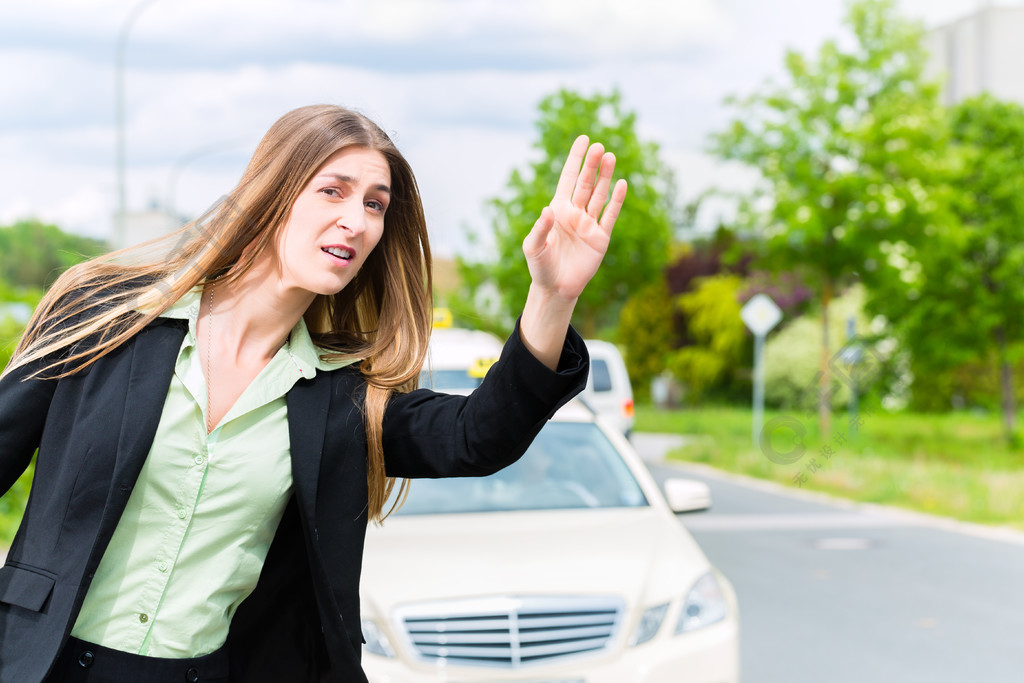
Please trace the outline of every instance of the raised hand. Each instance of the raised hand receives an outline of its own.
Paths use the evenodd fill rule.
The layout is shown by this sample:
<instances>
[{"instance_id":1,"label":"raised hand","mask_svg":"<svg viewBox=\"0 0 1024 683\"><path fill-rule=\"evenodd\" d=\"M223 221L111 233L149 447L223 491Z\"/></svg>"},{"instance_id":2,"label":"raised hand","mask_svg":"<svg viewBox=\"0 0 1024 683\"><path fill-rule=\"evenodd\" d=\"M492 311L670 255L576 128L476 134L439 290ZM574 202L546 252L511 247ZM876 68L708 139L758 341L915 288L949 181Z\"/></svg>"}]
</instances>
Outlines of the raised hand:
<instances>
[{"instance_id":1,"label":"raised hand","mask_svg":"<svg viewBox=\"0 0 1024 683\"><path fill-rule=\"evenodd\" d=\"M623 204L627 189L625 180L617 181L609 201L608 196L616 158L599 143L589 145L586 135L576 138L565 163L552 202L543 211L522 245L532 279L531 288L539 288L549 295L573 303L596 272L608 248L613 227Z\"/></svg>"},{"instance_id":2,"label":"raised hand","mask_svg":"<svg viewBox=\"0 0 1024 683\"><path fill-rule=\"evenodd\" d=\"M556 368L571 315L577 299L596 272L608 248L613 228L626 196L626 181L618 180L608 199L615 162L614 155L606 152L600 143L590 146L587 136L580 136L573 144L564 166L551 204L545 208L522 245L532 279L520 326L520 333L527 348L549 368Z\"/></svg>"}]
</instances>

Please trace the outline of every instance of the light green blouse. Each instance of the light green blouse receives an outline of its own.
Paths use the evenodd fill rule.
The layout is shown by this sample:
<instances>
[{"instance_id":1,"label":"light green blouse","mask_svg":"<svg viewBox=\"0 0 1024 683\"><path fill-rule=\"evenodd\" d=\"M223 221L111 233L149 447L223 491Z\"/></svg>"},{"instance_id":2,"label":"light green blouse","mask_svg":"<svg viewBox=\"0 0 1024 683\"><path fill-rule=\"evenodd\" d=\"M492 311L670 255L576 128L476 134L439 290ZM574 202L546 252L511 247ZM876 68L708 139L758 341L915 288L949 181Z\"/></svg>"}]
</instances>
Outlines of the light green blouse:
<instances>
[{"instance_id":1,"label":"light green blouse","mask_svg":"<svg viewBox=\"0 0 1024 683\"><path fill-rule=\"evenodd\" d=\"M230 621L237 607L254 589L292 488L286 394L299 379L349 364L322 361L302 319L293 329L288 342L256 377L210 435L205 432L206 386L196 342L196 323L202 296L197 288L185 296L162 316L189 320L188 331L181 346L153 445L88 591L71 635L120 651L157 657L182 658L210 653L225 644Z\"/></svg>"}]
</instances>

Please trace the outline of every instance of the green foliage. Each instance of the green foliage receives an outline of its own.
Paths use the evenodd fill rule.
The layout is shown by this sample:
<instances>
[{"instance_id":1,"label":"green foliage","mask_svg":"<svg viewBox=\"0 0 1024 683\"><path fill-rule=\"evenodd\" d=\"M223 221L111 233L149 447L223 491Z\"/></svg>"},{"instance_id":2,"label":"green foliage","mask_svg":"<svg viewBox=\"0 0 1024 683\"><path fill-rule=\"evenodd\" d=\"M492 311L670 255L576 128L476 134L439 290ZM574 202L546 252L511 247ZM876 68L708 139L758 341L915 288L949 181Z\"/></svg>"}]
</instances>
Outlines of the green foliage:
<instances>
[{"instance_id":1,"label":"green foliage","mask_svg":"<svg viewBox=\"0 0 1024 683\"><path fill-rule=\"evenodd\" d=\"M733 100L742 114L727 131L716 137L716 151L727 158L740 160L757 168L766 182L757 198L768 197L770 206L764 211L745 214L749 227L759 229L766 238L765 259L773 265L809 269L832 281L864 271L867 259L878 256L877 243L894 225L926 223L933 208L921 179L933 175L932 163L941 152L941 119L936 112L936 87L922 81L925 54L920 42L921 28L897 17L893 0L862 0L851 4L845 23L853 30L857 45L844 52L834 40L823 44L815 61L791 52L785 57L789 83L768 87L747 99Z\"/></svg>"},{"instance_id":2,"label":"green foliage","mask_svg":"<svg viewBox=\"0 0 1024 683\"><path fill-rule=\"evenodd\" d=\"M667 370L684 385L688 400L699 402L715 389L728 382L730 375L741 364L747 343L747 333L739 316L740 304L738 296L743 282L739 276L722 274L694 279L694 289L679 296L671 295L664 280L641 290L626 302L620 316L618 341L627 348L626 361L636 395L643 396L648 393L652 379ZM685 340L680 339L674 327L674 318L678 312L685 323Z\"/></svg>"},{"instance_id":3,"label":"green foliage","mask_svg":"<svg viewBox=\"0 0 1024 683\"><path fill-rule=\"evenodd\" d=\"M541 154L526 170L512 170L504 197L492 199L496 248L494 260L480 264L460 263L461 275L472 292L490 281L500 294L500 309L507 320L523 310L530 278L520 245L551 198L566 155L574 139L583 132L616 154L616 176L627 179L630 193L620 214L605 261L577 303L574 321L588 335L618 320L619 310L631 293L659 279L667 259L672 230L672 176L660 159L657 145L637 138L635 113L625 110L619 92L586 97L566 89L544 98L539 106L538 139L534 146Z\"/></svg>"},{"instance_id":4,"label":"green foliage","mask_svg":"<svg viewBox=\"0 0 1024 683\"><path fill-rule=\"evenodd\" d=\"M689 336L693 343L678 349L670 356L669 367L677 378L686 385L692 400L698 400L725 375L726 371L739 364L746 336L746 329L740 317L740 303L738 297L742 280L736 275L716 275L698 279L695 290L678 296L677 304L686 317Z\"/></svg>"},{"instance_id":5,"label":"green foliage","mask_svg":"<svg viewBox=\"0 0 1024 683\"><path fill-rule=\"evenodd\" d=\"M55 226L34 221L20 221L11 226L0 228L0 279L18 287L48 288L60 273L72 265L88 258L102 254L107 250L106 244L98 240L67 234Z\"/></svg>"},{"instance_id":6,"label":"green foliage","mask_svg":"<svg viewBox=\"0 0 1024 683\"><path fill-rule=\"evenodd\" d=\"M1024 359L1024 321L1019 314L1024 305L1024 107L985 96L961 102L949 114L953 161L948 173L948 205L954 219L927 234L909 230L898 239L881 245L887 257L889 277L876 288L875 307L896 323L906 345L914 350L915 404L923 406L947 405L958 396L975 404L986 402L979 394L979 374L993 377L1005 367L999 393L1003 394L1005 436L1012 437L1015 418L1013 368Z\"/></svg>"},{"instance_id":7,"label":"green foliage","mask_svg":"<svg viewBox=\"0 0 1024 683\"><path fill-rule=\"evenodd\" d=\"M757 169L764 179L761 188L743 204L740 221L763 238L762 266L777 270L803 270L807 284L815 287L826 312L832 292L858 278L870 283L888 260L881 246L908 234L925 234L943 220L943 185L933 181L942 174L946 162L944 124L937 102L937 87L922 78L926 55L921 43L922 28L897 15L895 0L857 0L849 4L846 20L855 40L848 50L835 41L824 42L814 59L792 52L786 56L787 83L768 85L750 97L734 100L740 115L727 130L715 138L715 150L724 158L742 161Z\"/></svg>"},{"instance_id":8,"label":"green foliage","mask_svg":"<svg viewBox=\"0 0 1024 683\"><path fill-rule=\"evenodd\" d=\"M0 315L0 371L7 366L23 330L23 326L17 323L11 317Z\"/></svg>"},{"instance_id":9,"label":"green foliage","mask_svg":"<svg viewBox=\"0 0 1024 683\"><path fill-rule=\"evenodd\" d=\"M910 394L910 406L913 410L928 412L944 412L960 409L997 413L1000 407L1001 375L998 354L993 352L990 357L950 367L935 367L924 359L912 358L910 364L913 375L912 390ZM1024 360L1012 364L1013 390L1017 404L1024 402Z\"/></svg>"},{"instance_id":10,"label":"green foliage","mask_svg":"<svg viewBox=\"0 0 1024 683\"><path fill-rule=\"evenodd\" d=\"M664 279L642 289L628 299L621 309L618 330L618 342L627 349L625 360L635 396L642 397L649 395L651 380L665 370L667 359L673 348L673 304Z\"/></svg>"},{"instance_id":11,"label":"green foliage","mask_svg":"<svg viewBox=\"0 0 1024 683\"><path fill-rule=\"evenodd\" d=\"M11 315L7 307L24 307L31 311L38 304L44 292L40 289L22 287L16 288L12 287L0 279L0 370L5 368L24 329L24 325Z\"/></svg>"},{"instance_id":12,"label":"green foliage","mask_svg":"<svg viewBox=\"0 0 1024 683\"><path fill-rule=\"evenodd\" d=\"M817 404L819 387L817 381L820 370L821 320L820 315L805 315L794 320L778 331L770 334L765 344L765 398L767 406L807 414L812 412ZM858 336L868 336L870 322L864 312L865 293L862 286L854 286L832 302L829 326L830 339L836 340L835 351L841 349L846 337L847 320L853 316ZM832 377L829 382L833 408L846 408L852 395L850 386ZM860 392L880 389L879 387L859 387Z\"/></svg>"}]
</instances>

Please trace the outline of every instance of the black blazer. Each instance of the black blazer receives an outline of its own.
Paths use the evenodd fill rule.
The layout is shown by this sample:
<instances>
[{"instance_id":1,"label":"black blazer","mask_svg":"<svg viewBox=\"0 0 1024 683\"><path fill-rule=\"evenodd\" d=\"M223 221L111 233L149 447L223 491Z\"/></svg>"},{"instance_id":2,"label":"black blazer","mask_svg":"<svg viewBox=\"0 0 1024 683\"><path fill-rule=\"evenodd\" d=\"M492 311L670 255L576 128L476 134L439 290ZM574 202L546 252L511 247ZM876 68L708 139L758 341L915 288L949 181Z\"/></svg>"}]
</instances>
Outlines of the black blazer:
<instances>
[{"instance_id":1,"label":"black blazer","mask_svg":"<svg viewBox=\"0 0 1024 683\"><path fill-rule=\"evenodd\" d=\"M27 509L0 576L0 683L29 683L43 680L68 637L94 573L117 524L152 443L186 326L185 321L160 318L86 371L60 380L22 380L31 369L15 371L0 381L0 492L7 491L39 448L35 476ZM287 395L294 493L275 536L257 586L234 615L228 639L233 681L363 681L358 587L367 518L366 451L360 403L365 386L355 365L300 380ZM486 475L517 460L552 413L584 387L589 357L580 337L570 329L557 373L549 370L531 355L515 332L481 386L469 398L419 390L393 398L384 417L384 451L388 475L405 478Z\"/></svg>"}]
</instances>

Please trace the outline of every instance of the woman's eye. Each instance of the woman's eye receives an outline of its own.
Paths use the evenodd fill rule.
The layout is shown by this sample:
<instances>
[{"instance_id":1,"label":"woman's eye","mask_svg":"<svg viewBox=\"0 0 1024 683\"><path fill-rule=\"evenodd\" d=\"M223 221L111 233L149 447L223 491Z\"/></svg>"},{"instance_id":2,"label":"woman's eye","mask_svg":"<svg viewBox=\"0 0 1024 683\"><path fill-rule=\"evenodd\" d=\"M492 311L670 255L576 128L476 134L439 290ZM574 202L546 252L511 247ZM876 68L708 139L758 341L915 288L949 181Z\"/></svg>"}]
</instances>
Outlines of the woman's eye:
<instances>
[{"instance_id":1,"label":"woman's eye","mask_svg":"<svg viewBox=\"0 0 1024 683\"><path fill-rule=\"evenodd\" d=\"M375 200L370 200L366 204L370 209L378 212L383 213L385 209L385 207L382 202Z\"/></svg>"},{"instance_id":2,"label":"woman's eye","mask_svg":"<svg viewBox=\"0 0 1024 683\"><path fill-rule=\"evenodd\" d=\"M333 187L329 187L321 190L321 192L330 196L335 197L341 197L340 191Z\"/></svg>"}]
</instances>

